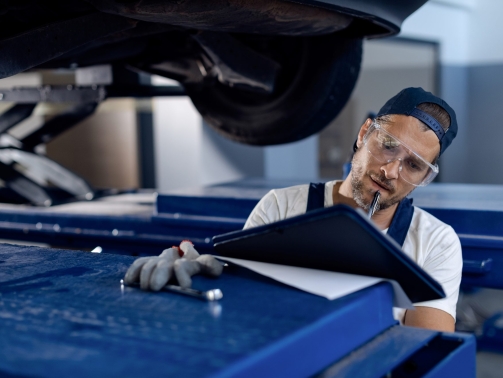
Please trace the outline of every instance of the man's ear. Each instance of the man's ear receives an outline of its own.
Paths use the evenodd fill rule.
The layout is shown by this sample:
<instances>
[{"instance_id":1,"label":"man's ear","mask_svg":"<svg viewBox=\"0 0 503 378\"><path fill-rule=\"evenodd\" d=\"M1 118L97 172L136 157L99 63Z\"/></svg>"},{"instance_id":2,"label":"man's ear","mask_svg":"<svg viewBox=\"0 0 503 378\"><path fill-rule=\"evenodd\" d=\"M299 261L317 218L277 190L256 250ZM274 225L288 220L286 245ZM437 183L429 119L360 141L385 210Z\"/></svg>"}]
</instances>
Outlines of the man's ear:
<instances>
[{"instance_id":1,"label":"man's ear","mask_svg":"<svg viewBox=\"0 0 503 378\"><path fill-rule=\"evenodd\" d=\"M367 119L363 125L361 127L358 134L357 141L357 147L360 148L363 144L363 139L369 128L372 124L372 119L368 118Z\"/></svg>"}]
</instances>

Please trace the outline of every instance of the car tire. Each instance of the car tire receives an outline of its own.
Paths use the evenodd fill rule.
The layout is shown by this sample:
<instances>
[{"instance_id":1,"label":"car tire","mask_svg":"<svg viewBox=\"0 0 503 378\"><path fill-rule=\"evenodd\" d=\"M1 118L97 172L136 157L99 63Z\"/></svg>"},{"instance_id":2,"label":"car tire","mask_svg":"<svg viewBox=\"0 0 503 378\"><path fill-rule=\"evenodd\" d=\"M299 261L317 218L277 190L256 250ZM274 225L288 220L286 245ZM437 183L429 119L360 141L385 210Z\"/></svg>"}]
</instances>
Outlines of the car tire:
<instances>
[{"instance_id":1,"label":"car tire","mask_svg":"<svg viewBox=\"0 0 503 378\"><path fill-rule=\"evenodd\" d=\"M282 70L273 95L246 92L225 86L216 81L196 86L186 85L186 91L195 106L209 125L216 129L219 133L232 140L251 145L272 145L293 142L303 139L319 131L331 122L339 113L347 102L355 85L360 69L362 53L362 40L335 33L330 35L298 38L285 38L279 42L277 51L275 59L280 61Z\"/></svg>"}]
</instances>

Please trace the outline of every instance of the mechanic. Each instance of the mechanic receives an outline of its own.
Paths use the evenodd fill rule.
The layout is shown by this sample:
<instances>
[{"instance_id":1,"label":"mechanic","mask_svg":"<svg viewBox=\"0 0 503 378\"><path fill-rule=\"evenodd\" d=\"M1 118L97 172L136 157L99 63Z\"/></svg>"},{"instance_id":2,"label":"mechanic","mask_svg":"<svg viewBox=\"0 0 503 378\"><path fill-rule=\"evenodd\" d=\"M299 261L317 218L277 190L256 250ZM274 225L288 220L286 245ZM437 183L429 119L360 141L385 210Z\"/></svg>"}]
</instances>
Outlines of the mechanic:
<instances>
[{"instance_id":1,"label":"mechanic","mask_svg":"<svg viewBox=\"0 0 503 378\"><path fill-rule=\"evenodd\" d=\"M355 153L352 160L352 168L345 181L333 181L322 184L302 185L271 191L262 198L250 215L244 228L260 226L298 215L322 207L327 207L337 204L344 204L367 211L376 192L380 190L381 198L378 208L372 218L376 226L400 244L404 252L443 286L447 298L414 304L416 310L393 309L395 318L405 325L452 332L454 328L462 267L462 258L460 241L453 229L430 214L412 205L412 200L406 197L418 186L424 186L431 182L438 173L437 160L450 144L457 133L456 117L452 108L442 100L421 88L406 88L386 103L381 109L374 120L368 118L360 129L354 147Z\"/></svg>"}]
</instances>

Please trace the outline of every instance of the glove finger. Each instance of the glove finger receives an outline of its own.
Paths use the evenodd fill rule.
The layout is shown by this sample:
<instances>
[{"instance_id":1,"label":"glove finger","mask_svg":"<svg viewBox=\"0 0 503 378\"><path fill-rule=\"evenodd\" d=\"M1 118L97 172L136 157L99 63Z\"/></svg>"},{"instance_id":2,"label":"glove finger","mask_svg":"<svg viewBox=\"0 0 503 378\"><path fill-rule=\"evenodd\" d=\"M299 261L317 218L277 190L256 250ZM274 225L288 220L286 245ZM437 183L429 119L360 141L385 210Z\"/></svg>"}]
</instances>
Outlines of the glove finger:
<instances>
[{"instance_id":1,"label":"glove finger","mask_svg":"<svg viewBox=\"0 0 503 378\"><path fill-rule=\"evenodd\" d=\"M223 270L223 265L211 255L205 254L207 255L202 255L195 260L196 261L201 264L201 272L208 275L216 277L220 276Z\"/></svg>"},{"instance_id":2,"label":"glove finger","mask_svg":"<svg viewBox=\"0 0 503 378\"><path fill-rule=\"evenodd\" d=\"M158 256L164 259L166 259L172 262L180 258L180 252L178 247L172 247L168 249L166 249Z\"/></svg>"},{"instance_id":3,"label":"glove finger","mask_svg":"<svg viewBox=\"0 0 503 378\"><path fill-rule=\"evenodd\" d=\"M149 288L150 277L152 272L156 265L159 260L158 256L153 258L149 258L151 259L145 263L142 268L140 274L140 288L144 290L148 290Z\"/></svg>"},{"instance_id":4,"label":"glove finger","mask_svg":"<svg viewBox=\"0 0 503 378\"><path fill-rule=\"evenodd\" d=\"M190 288L192 283L191 276L200 272L201 266L198 262L194 261L187 260L183 258L175 261L174 268L174 272L178 281L179 286L186 288Z\"/></svg>"},{"instance_id":5,"label":"glove finger","mask_svg":"<svg viewBox=\"0 0 503 378\"><path fill-rule=\"evenodd\" d=\"M194 247L191 241L185 240L180 243L180 248L184 253L183 259L184 258L188 260L194 260L198 257L200 256L200 255Z\"/></svg>"},{"instance_id":6,"label":"glove finger","mask_svg":"<svg viewBox=\"0 0 503 378\"><path fill-rule=\"evenodd\" d=\"M158 291L162 289L167 283L171 277L173 273L173 262L163 258L159 260L154 269L150 277L150 289L154 291Z\"/></svg>"},{"instance_id":7,"label":"glove finger","mask_svg":"<svg viewBox=\"0 0 503 378\"><path fill-rule=\"evenodd\" d=\"M125 275L124 280L125 284L128 285L132 284L135 282L137 282L139 277L142 266L152 257L143 257L134 261L133 263L128 269Z\"/></svg>"}]
</instances>

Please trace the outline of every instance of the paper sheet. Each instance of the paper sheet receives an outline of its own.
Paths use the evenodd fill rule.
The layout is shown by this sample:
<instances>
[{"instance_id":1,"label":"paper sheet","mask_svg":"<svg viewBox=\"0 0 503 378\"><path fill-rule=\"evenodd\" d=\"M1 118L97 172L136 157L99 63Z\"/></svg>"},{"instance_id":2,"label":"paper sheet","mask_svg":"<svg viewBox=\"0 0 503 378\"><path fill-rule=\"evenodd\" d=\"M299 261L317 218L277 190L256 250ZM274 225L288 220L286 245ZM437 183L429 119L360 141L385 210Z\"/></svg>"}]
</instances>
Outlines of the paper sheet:
<instances>
[{"instance_id":1,"label":"paper sheet","mask_svg":"<svg viewBox=\"0 0 503 378\"><path fill-rule=\"evenodd\" d=\"M392 284L394 292L394 307L410 309L414 308L411 302L399 284L393 280L350 274L275 264L217 256L214 256L218 259L230 262L249 269L255 272L280 282L304 291L333 300L373 285L379 282L386 281Z\"/></svg>"}]
</instances>

